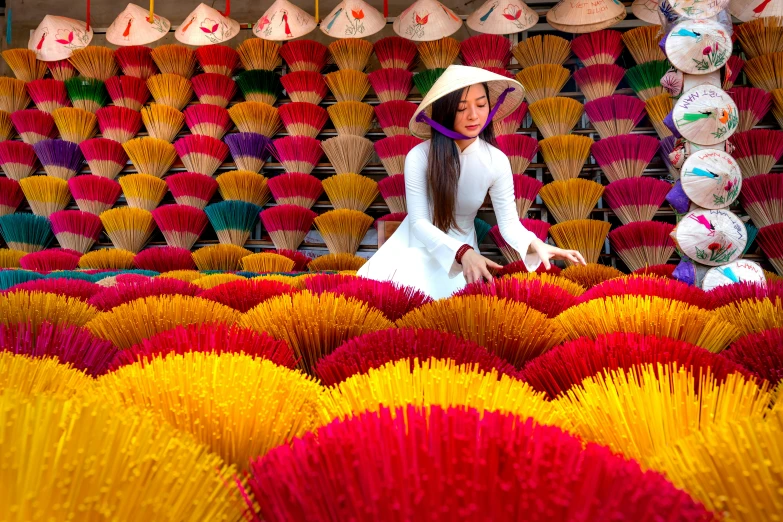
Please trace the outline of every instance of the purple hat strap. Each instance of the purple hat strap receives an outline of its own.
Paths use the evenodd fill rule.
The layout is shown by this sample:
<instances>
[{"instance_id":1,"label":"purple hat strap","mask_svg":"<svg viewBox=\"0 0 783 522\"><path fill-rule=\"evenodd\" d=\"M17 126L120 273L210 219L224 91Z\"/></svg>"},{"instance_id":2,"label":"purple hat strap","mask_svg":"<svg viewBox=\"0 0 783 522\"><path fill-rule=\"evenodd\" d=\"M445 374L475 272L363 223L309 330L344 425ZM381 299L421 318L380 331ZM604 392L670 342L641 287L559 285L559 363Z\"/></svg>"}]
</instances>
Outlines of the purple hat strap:
<instances>
[{"instance_id":1,"label":"purple hat strap","mask_svg":"<svg viewBox=\"0 0 783 522\"><path fill-rule=\"evenodd\" d=\"M442 134L452 139L458 140L471 139L471 138L453 130L447 128L433 120L425 114L425 111L421 111L417 116L415 121L421 123L425 123ZM508 87L499 95L494 106L491 110L483 127L479 132L482 132L491 122L508 94L516 89L515 87Z\"/></svg>"}]
</instances>

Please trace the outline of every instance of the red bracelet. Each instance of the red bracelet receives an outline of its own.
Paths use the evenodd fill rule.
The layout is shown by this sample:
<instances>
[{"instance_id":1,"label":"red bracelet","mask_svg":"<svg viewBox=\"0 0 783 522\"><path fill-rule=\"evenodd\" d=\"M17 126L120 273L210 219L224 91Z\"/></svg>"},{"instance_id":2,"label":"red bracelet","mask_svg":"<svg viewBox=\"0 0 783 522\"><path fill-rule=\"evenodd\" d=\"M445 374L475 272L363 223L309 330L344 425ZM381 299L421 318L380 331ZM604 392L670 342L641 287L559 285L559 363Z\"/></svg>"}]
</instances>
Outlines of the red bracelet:
<instances>
[{"instance_id":1,"label":"red bracelet","mask_svg":"<svg viewBox=\"0 0 783 522\"><path fill-rule=\"evenodd\" d=\"M473 250L472 246L468 244L463 244L458 250L455 256L455 259L458 264L461 264L461 260L465 253L469 250Z\"/></svg>"}]
</instances>

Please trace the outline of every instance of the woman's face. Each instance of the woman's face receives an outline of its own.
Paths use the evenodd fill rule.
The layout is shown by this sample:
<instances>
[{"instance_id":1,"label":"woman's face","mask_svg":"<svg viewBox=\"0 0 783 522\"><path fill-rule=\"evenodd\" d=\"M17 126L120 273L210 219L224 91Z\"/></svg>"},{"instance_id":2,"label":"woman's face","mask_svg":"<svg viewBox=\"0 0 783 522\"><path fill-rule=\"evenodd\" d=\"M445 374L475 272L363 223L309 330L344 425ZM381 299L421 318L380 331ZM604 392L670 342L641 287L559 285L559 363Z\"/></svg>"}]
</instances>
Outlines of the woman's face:
<instances>
[{"instance_id":1,"label":"woman's face","mask_svg":"<svg viewBox=\"0 0 783 522\"><path fill-rule=\"evenodd\" d=\"M470 138L477 137L483 128L490 111L489 102L483 84L474 84L464 90L455 118L454 125L454 130Z\"/></svg>"}]
</instances>

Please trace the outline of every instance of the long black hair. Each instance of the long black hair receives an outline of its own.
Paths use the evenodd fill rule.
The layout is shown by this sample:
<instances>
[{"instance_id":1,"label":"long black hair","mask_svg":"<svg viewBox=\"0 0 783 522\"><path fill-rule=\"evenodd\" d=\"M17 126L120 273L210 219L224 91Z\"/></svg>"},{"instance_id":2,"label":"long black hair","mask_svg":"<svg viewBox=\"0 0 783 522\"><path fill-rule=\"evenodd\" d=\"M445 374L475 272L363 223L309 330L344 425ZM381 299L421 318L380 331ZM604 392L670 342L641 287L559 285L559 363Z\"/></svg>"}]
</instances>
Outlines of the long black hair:
<instances>
[{"instance_id":1,"label":"long black hair","mask_svg":"<svg viewBox=\"0 0 783 522\"><path fill-rule=\"evenodd\" d=\"M457 224L455 215L457 190L460 173L459 148L453 139L446 136L433 128L431 135L431 143L428 157L427 176L428 190L430 199L433 203L433 224L442 231L447 232L453 228L462 232ZM468 88L447 94L435 101L432 106L432 113L431 118L448 129L453 130L455 121L460 103ZM491 145L496 145L493 126L490 122L478 137ZM487 98L489 101L489 90L487 84L483 83Z\"/></svg>"}]
</instances>

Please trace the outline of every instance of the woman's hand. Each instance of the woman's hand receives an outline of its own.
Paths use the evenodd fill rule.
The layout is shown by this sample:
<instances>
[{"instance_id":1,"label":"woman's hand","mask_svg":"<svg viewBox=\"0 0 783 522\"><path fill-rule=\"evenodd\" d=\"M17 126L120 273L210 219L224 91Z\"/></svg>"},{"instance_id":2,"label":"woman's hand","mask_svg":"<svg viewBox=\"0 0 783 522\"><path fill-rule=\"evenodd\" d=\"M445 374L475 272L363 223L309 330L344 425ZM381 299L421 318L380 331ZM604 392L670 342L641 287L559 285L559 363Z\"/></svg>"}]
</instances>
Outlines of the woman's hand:
<instances>
[{"instance_id":1,"label":"woman's hand","mask_svg":"<svg viewBox=\"0 0 783 522\"><path fill-rule=\"evenodd\" d=\"M537 238L530 243L529 252L532 251L538 254L541 259L545 269L548 271L551 267L550 260L557 259L567 260L576 265L587 265L581 253L575 250L565 250L548 244Z\"/></svg>"},{"instance_id":2,"label":"woman's hand","mask_svg":"<svg viewBox=\"0 0 783 522\"><path fill-rule=\"evenodd\" d=\"M463 274L468 284L484 279L488 282L492 282L493 278L487 267L501 269L502 266L481 255L476 251L471 249L464 253L461 260L463 270Z\"/></svg>"}]
</instances>

